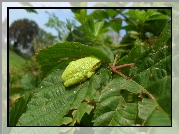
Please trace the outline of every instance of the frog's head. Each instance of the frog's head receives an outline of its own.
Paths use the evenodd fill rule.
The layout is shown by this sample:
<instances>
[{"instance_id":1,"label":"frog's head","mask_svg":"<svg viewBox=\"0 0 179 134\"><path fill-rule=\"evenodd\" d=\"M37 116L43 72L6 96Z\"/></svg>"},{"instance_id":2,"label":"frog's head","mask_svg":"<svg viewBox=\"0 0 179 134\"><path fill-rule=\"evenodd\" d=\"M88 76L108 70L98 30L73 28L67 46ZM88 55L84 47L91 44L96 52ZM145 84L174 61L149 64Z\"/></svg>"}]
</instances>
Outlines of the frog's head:
<instances>
[{"instance_id":1,"label":"frog's head","mask_svg":"<svg viewBox=\"0 0 179 134\"><path fill-rule=\"evenodd\" d=\"M99 60L97 61L96 61L92 68L92 71L94 71L98 68L99 68L101 64L100 60Z\"/></svg>"},{"instance_id":2,"label":"frog's head","mask_svg":"<svg viewBox=\"0 0 179 134\"><path fill-rule=\"evenodd\" d=\"M88 63L88 69L89 67L90 71L94 71L98 68L100 67L101 63L100 59L99 59L95 57L91 56L92 57L86 57L87 61L88 59L87 65Z\"/></svg>"}]
</instances>

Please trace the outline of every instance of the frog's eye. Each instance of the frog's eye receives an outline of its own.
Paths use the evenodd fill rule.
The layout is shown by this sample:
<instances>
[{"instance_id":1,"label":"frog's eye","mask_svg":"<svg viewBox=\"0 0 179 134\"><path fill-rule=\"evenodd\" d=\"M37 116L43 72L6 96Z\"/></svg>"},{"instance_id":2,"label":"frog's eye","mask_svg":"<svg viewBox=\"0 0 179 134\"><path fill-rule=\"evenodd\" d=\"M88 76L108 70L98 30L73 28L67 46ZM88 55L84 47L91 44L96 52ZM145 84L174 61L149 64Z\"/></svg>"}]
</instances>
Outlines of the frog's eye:
<instances>
[{"instance_id":1,"label":"frog's eye","mask_svg":"<svg viewBox=\"0 0 179 134\"><path fill-rule=\"evenodd\" d=\"M99 62L93 66L92 69L95 70L101 65L101 62Z\"/></svg>"}]
</instances>

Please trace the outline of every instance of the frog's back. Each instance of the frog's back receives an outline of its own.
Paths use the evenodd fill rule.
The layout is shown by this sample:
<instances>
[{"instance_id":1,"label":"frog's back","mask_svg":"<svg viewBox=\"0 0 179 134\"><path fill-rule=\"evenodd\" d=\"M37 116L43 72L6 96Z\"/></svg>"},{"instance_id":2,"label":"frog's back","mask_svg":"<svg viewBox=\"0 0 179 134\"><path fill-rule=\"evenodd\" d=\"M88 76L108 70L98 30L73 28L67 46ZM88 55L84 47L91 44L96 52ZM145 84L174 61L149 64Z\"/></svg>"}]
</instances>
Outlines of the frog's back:
<instances>
[{"instance_id":1,"label":"frog's back","mask_svg":"<svg viewBox=\"0 0 179 134\"><path fill-rule=\"evenodd\" d=\"M100 60L94 57L84 57L86 58L82 58L75 61L70 62L69 64L62 75L62 79L65 80L69 79L72 75L79 75L83 74L84 75L88 72L92 70L93 66L97 63L101 61Z\"/></svg>"}]
</instances>

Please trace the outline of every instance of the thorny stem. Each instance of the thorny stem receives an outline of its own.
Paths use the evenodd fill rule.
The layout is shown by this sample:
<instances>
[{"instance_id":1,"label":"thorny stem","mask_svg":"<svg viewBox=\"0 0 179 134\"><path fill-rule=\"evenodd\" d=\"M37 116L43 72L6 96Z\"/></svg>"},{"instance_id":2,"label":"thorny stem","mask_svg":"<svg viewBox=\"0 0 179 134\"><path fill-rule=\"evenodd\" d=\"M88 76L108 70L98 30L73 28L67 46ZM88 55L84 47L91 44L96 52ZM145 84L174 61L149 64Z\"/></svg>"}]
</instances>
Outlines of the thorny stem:
<instances>
[{"instance_id":1,"label":"thorny stem","mask_svg":"<svg viewBox=\"0 0 179 134\"><path fill-rule=\"evenodd\" d=\"M119 72L116 70L112 70L112 71L121 76L127 79L130 79L128 77L120 72Z\"/></svg>"},{"instance_id":2,"label":"thorny stem","mask_svg":"<svg viewBox=\"0 0 179 134\"><path fill-rule=\"evenodd\" d=\"M118 57L118 54L116 54L113 64L113 67L115 67Z\"/></svg>"},{"instance_id":3,"label":"thorny stem","mask_svg":"<svg viewBox=\"0 0 179 134\"><path fill-rule=\"evenodd\" d=\"M128 67L132 68L134 65L134 63L128 63L130 64L125 64L118 66L114 67L116 68L116 70L130 66Z\"/></svg>"},{"instance_id":4,"label":"thorny stem","mask_svg":"<svg viewBox=\"0 0 179 134\"><path fill-rule=\"evenodd\" d=\"M118 60L118 55L116 55L115 59L112 65L109 65L112 71L117 74L127 79L131 79L117 70L123 68L130 66L128 67L132 68L134 65L134 63L125 64L118 66L116 66L117 58ZM145 92L149 95L150 99L151 97L154 101L155 100L155 96L154 98L149 92ZM142 91L139 96L140 97L142 98Z\"/></svg>"},{"instance_id":5,"label":"thorny stem","mask_svg":"<svg viewBox=\"0 0 179 134\"><path fill-rule=\"evenodd\" d=\"M128 77L123 74L122 73L117 71L119 69L124 68L129 66L131 69L134 65L134 63L125 64L118 66L116 66L117 61L118 57L117 53L116 56L112 65L109 65L112 71L122 76L123 77L127 78L128 80Z\"/></svg>"}]
</instances>

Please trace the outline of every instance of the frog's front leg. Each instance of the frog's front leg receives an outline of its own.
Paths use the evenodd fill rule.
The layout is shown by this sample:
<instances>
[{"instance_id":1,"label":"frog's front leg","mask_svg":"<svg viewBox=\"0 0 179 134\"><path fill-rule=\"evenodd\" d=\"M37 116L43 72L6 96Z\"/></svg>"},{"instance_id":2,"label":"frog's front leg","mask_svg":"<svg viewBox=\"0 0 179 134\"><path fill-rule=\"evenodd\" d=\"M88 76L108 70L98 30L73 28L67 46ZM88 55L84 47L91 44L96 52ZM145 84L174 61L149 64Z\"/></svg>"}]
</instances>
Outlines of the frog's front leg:
<instances>
[{"instance_id":1,"label":"frog's front leg","mask_svg":"<svg viewBox=\"0 0 179 134\"><path fill-rule=\"evenodd\" d=\"M82 76L78 76L80 75L76 76L65 81L64 83L65 87L68 87L76 84L83 80L84 77Z\"/></svg>"},{"instance_id":2,"label":"frog's front leg","mask_svg":"<svg viewBox=\"0 0 179 134\"><path fill-rule=\"evenodd\" d=\"M80 74L82 73L76 73L78 74L74 75L74 77L69 79L65 81L64 85L66 86L64 87L68 87L76 84L80 82L82 82L89 78L93 75L94 75L95 72L85 72L85 75Z\"/></svg>"},{"instance_id":3,"label":"frog's front leg","mask_svg":"<svg viewBox=\"0 0 179 134\"><path fill-rule=\"evenodd\" d=\"M86 78L90 78L93 74L94 75L95 72L87 72L86 74Z\"/></svg>"},{"instance_id":4,"label":"frog's front leg","mask_svg":"<svg viewBox=\"0 0 179 134\"><path fill-rule=\"evenodd\" d=\"M77 73L77 74L73 76L73 77L69 79L64 82L65 87L68 87L76 84L85 80L87 79L84 77L85 76L79 73Z\"/></svg>"}]
</instances>

